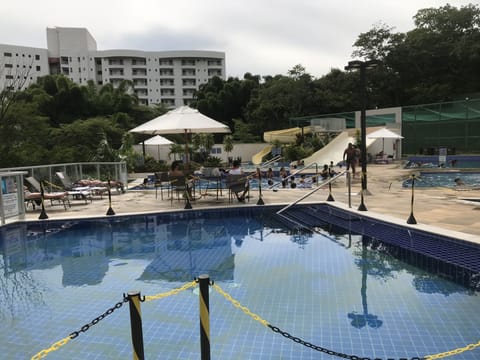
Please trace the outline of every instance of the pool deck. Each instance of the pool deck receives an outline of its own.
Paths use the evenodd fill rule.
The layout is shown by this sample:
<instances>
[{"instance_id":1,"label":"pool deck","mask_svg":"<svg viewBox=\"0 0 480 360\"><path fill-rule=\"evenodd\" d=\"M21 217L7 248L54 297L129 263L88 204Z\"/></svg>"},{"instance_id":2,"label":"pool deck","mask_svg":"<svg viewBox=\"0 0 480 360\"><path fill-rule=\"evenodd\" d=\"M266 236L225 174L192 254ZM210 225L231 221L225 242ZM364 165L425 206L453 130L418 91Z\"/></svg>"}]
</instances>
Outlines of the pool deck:
<instances>
[{"instance_id":1,"label":"pool deck","mask_svg":"<svg viewBox=\"0 0 480 360\"><path fill-rule=\"evenodd\" d=\"M402 181L407 179L414 170L402 168L400 163L383 165L369 164L367 170L367 187L370 194L364 196L364 203L368 211L357 211L361 199L360 192L361 184L359 179L354 180L352 186L351 206L350 210L371 217L421 229L470 241L480 243L480 190L468 190L460 191L444 188L415 188L413 212L417 225L408 225L407 221L411 212L412 189L402 188ZM157 200L154 190L134 190L121 194L112 191L111 206L116 215L168 211L185 208L184 201L160 199L160 192ZM100 199L95 199L86 205L84 201L72 200L70 209L66 210L62 206L51 206L47 201L45 209L50 220L105 216L109 206L108 195ZM197 209L215 207L256 205L260 195L257 190L251 191L251 199L242 204L237 201L229 202L226 190L218 200L213 195L205 196L198 200L192 202L192 208ZM288 204L306 194L312 189L280 189L276 191L262 189L262 198L265 204ZM335 201L328 204L348 209L348 191L344 176L332 184L332 195ZM327 199L329 193L327 185L301 202L321 202ZM30 206L26 215L26 220L35 220L39 218L40 208L33 210ZM138 180L131 183L140 183L145 174L132 174L128 177ZM467 201L474 198L478 201Z\"/></svg>"}]
</instances>

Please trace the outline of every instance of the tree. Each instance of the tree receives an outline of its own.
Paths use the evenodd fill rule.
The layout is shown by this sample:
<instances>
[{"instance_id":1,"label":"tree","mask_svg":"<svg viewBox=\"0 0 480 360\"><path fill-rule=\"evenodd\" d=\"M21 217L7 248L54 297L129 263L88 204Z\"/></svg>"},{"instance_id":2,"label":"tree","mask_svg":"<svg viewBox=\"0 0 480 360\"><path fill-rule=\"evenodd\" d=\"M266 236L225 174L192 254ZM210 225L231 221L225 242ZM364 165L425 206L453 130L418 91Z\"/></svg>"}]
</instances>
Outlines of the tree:
<instances>
[{"instance_id":1,"label":"tree","mask_svg":"<svg viewBox=\"0 0 480 360\"><path fill-rule=\"evenodd\" d=\"M228 158L230 153L233 151L234 147L233 140L233 136L231 135L226 135L225 137L224 135L223 144L224 150L227 154L227 158Z\"/></svg>"},{"instance_id":2,"label":"tree","mask_svg":"<svg viewBox=\"0 0 480 360\"><path fill-rule=\"evenodd\" d=\"M213 134L209 133L203 133L199 134L192 134L192 141L193 149L198 152L199 157L198 162L204 162L208 159L210 152L212 148L215 143Z\"/></svg>"},{"instance_id":3,"label":"tree","mask_svg":"<svg viewBox=\"0 0 480 360\"><path fill-rule=\"evenodd\" d=\"M0 77L5 79L4 87L0 89L0 127L4 121L10 108L16 101L20 94L20 90L23 89L29 77L33 62L31 59L30 63L16 64L19 66L15 67L13 61L9 63L5 60L4 64L0 63ZM7 60L7 57L3 58Z\"/></svg>"}]
</instances>

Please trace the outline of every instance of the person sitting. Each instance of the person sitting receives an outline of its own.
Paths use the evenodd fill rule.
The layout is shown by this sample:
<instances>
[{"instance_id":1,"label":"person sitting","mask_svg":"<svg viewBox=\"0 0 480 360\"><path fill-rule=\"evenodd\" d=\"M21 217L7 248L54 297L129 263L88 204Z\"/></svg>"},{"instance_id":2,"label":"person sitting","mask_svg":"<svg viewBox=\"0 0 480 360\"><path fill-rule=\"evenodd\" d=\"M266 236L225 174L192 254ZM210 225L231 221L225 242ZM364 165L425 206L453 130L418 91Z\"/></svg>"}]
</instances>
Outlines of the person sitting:
<instances>
[{"instance_id":1,"label":"person sitting","mask_svg":"<svg viewBox=\"0 0 480 360\"><path fill-rule=\"evenodd\" d=\"M458 186L464 186L465 184L465 182L461 179L457 177L457 178L454 179L455 185Z\"/></svg>"},{"instance_id":2,"label":"person sitting","mask_svg":"<svg viewBox=\"0 0 480 360\"><path fill-rule=\"evenodd\" d=\"M282 187L285 188L286 188L287 184L287 180L286 179L288 176L287 172L284 167L281 167L280 171L279 172L280 177L282 180Z\"/></svg>"},{"instance_id":3,"label":"person sitting","mask_svg":"<svg viewBox=\"0 0 480 360\"><path fill-rule=\"evenodd\" d=\"M329 168L327 164L324 164L323 168L320 173L320 177L321 176L323 180L326 180L329 176L330 178L330 173Z\"/></svg>"},{"instance_id":4,"label":"person sitting","mask_svg":"<svg viewBox=\"0 0 480 360\"><path fill-rule=\"evenodd\" d=\"M246 179L245 186L243 187L243 191L241 195L240 193L242 190L236 191L237 190L236 186L233 191L235 194L239 202L243 202L245 201L245 197L247 193L249 190L249 182L247 177ZM238 160L234 160L231 168L228 173L230 175L242 175L244 174L243 170L240 165L240 161Z\"/></svg>"},{"instance_id":5,"label":"person sitting","mask_svg":"<svg viewBox=\"0 0 480 360\"><path fill-rule=\"evenodd\" d=\"M173 161L171 165L171 168L168 174L169 177L179 178L180 177L185 177L185 183L186 189L190 198L192 198L192 191L193 183L192 179L189 180L188 181L184 172L181 168L181 161ZM176 184L177 186L181 186L181 184Z\"/></svg>"},{"instance_id":6,"label":"person sitting","mask_svg":"<svg viewBox=\"0 0 480 360\"><path fill-rule=\"evenodd\" d=\"M333 161L330 161L329 170L330 177L332 177L336 175L337 173L334 169L335 166Z\"/></svg>"},{"instance_id":7,"label":"person sitting","mask_svg":"<svg viewBox=\"0 0 480 360\"><path fill-rule=\"evenodd\" d=\"M169 174L171 176L183 176L185 175L183 171L180 166L181 162L179 161L173 161L171 165L171 168Z\"/></svg>"},{"instance_id":8,"label":"person sitting","mask_svg":"<svg viewBox=\"0 0 480 360\"><path fill-rule=\"evenodd\" d=\"M267 178L270 179L274 177L274 174L272 168L268 168L266 175Z\"/></svg>"}]
</instances>

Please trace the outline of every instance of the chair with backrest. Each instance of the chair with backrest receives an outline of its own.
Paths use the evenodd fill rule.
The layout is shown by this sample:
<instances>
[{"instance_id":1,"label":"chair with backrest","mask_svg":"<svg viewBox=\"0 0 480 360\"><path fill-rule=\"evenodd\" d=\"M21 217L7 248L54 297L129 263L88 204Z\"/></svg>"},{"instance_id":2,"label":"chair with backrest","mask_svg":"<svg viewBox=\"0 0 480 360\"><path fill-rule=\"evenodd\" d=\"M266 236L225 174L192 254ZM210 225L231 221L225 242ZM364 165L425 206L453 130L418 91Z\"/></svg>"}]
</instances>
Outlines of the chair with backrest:
<instances>
[{"instance_id":1,"label":"chair with backrest","mask_svg":"<svg viewBox=\"0 0 480 360\"><path fill-rule=\"evenodd\" d=\"M186 197L189 196L188 180L187 176L183 175L168 175L168 180L170 184L170 194L171 202L173 202L174 194L176 194L177 200L180 200L180 194L186 201Z\"/></svg>"},{"instance_id":2,"label":"chair with backrest","mask_svg":"<svg viewBox=\"0 0 480 360\"><path fill-rule=\"evenodd\" d=\"M25 180L29 185L25 191L25 197L26 207L30 203L35 209L35 204L41 202L42 198L42 185L38 180L33 177L26 177ZM43 200L50 200L52 206L54 202L58 202L64 206L65 210L67 210L67 207L70 207L70 203L68 197L68 192L65 191L61 192L47 192L43 190ZM32 190L34 191L30 191L29 186Z\"/></svg>"},{"instance_id":3,"label":"chair with backrest","mask_svg":"<svg viewBox=\"0 0 480 360\"><path fill-rule=\"evenodd\" d=\"M101 198L104 193L108 191L107 187L102 185L102 186L82 184L73 183L67 174L63 172L56 172L56 175L61 182L63 187L67 191L76 198L90 199L91 201L92 195L97 195Z\"/></svg>"},{"instance_id":4,"label":"chair with backrest","mask_svg":"<svg viewBox=\"0 0 480 360\"><path fill-rule=\"evenodd\" d=\"M155 175L155 180L154 184L156 193L156 200L158 197L158 189L160 189L161 197L162 201L163 199L163 191L167 189L167 197L171 196L170 195L171 185L169 177L167 172L156 172Z\"/></svg>"},{"instance_id":5,"label":"chair with backrest","mask_svg":"<svg viewBox=\"0 0 480 360\"><path fill-rule=\"evenodd\" d=\"M79 200L84 200L87 204L89 200L92 203L92 192L90 188L85 186L83 187L75 187L67 175L62 172L56 172L56 175L62 184L63 190L67 192L69 196L70 196L74 199Z\"/></svg>"},{"instance_id":6,"label":"chair with backrest","mask_svg":"<svg viewBox=\"0 0 480 360\"><path fill-rule=\"evenodd\" d=\"M244 174L229 174L226 178L226 186L228 190L229 196L229 202L231 202L235 194L235 197L239 198L239 193L243 193L246 191L247 195L246 198L249 199L249 195L248 176Z\"/></svg>"}]
</instances>

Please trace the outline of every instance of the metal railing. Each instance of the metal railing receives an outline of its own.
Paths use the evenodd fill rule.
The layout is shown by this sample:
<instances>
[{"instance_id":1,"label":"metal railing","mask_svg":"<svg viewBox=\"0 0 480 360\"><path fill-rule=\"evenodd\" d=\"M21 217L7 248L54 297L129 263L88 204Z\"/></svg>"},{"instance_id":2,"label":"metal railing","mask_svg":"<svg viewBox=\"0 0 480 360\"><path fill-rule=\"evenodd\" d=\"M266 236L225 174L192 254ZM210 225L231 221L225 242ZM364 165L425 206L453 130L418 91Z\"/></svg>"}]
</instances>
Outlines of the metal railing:
<instances>
[{"instance_id":1,"label":"metal railing","mask_svg":"<svg viewBox=\"0 0 480 360\"><path fill-rule=\"evenodd\" d=\"M294 201L278 211L277 212L276 214L280 214L289 208L293 206L299 202L303 200L322 188L324 186L330 184L337 179L345 174L348 171L343 171L318 185L319 186L315 188L309 192L298 199Z\"/></svg>"},{"instance_id":2,"label":"metal railing","mask_svg":"<svg viewBox=\"0 0 480 360\"><path fill-rule=\"evenodd\" d=\"M128 180L128 175L126 162L82 162L78 163L67 163L43 165L17 167L0 169L0 172L25 171L27 175L43 181L46 180L51 184L55 183L56 172L62 172L66 174L74 181L82 179L91 178L100 179L106 182L108 179L121 181L126 187Z\"/></svg>"},{"instance_id":3,"label":"metal railing","mask_svg":"<svg viewBox=\"0 0 480 360\"><path fill-rule=\"evenodd\" d=\"M260 163L260 168L269 166L271 164L275 162L277 162L283 158L283 156L279 155L276 156L271 159L265 162L261 164Z\"/></svg>"}]
</instances>

